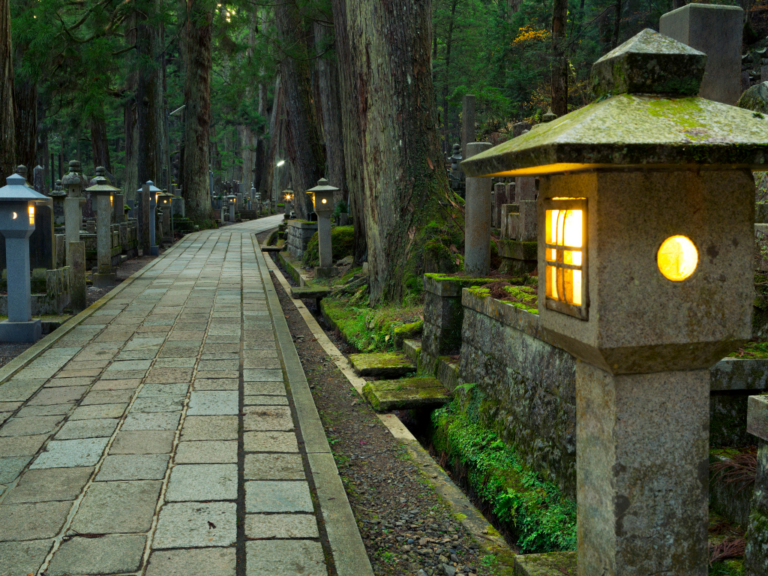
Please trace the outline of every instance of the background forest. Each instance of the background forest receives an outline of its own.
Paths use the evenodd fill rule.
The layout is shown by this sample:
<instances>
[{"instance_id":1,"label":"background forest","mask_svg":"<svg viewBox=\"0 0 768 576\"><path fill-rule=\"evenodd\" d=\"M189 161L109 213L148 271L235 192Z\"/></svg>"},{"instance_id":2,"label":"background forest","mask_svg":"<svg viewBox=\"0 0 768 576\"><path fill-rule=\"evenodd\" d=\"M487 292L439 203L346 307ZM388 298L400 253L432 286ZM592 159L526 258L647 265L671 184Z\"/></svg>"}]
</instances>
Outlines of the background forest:
<instances>
[{"instance_id":1,"label":"background forest","mask_svg":"<svg viewBox=\"0 0 768 576\"><path fill-rule=\"evenodd\" d=\"M316 0L282 0L278 3L241 0L219 3L209 0L0 0L0 179L18 164L45 166L49 185L67 171L67 161L78 158L86 175L102 164L130 199L140 183L150 179L167 189L172 181L183 188L189 213L201 223L209 216L209 169L216 192L223 181L237 180L246 191L253 185L268 198L290 185L299 192L298 217L308 214L303 192L324 176L341 189L337 201L349 206L355 223L357 261L380 259L388 269L410 255L414 229L432 223L445 231L462 216L444 213L435 222L416 215L414 189L440 190L440 205L461 209L449 193L444 171L425 175L418 171L441 165L460 135L462 95L475 94L477 105L476 139L498 142L508 138L515 121L535 121L551 107L559 115L590 102L587 80L592 62L645 27L657 28L660 15L687 2L678 0L434 0L415 3L393 0L383 14L371 10L374 1ZM767 0L717 0L722 4L740 4L748 13L746 41L759 39L749 32L750 21L768 14ZM373 122L397 126L399 153L370 130ZM385 250L381 230L407 239ZM394 207L390 222L382 222L376 205ZM388 278L373 294L399 291ZM393 195L379 194L388 181L401 189ZM13 109L3 94L12 85Z\"/></svg>"}]
</instances>

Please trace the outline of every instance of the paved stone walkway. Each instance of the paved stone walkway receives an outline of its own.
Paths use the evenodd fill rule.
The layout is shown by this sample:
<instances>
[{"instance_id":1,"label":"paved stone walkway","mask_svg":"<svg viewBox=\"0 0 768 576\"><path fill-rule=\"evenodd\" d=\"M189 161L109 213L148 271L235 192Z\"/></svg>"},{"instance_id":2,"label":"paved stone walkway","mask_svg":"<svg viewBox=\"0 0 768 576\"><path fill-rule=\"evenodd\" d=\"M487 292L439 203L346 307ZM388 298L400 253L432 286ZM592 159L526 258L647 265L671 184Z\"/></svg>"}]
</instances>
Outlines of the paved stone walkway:
<instances>
[{"instance_id":1,"label":"paved stone walkway","mask_svg":"<svg viewBox=\"0 0 768 576\"><path fill-rule=\"evenodd\" d=\"M230 227L188 236L109 301L0 387L0 567L0 576L138 574L150 576L327 575L324 557L329 550L319 528L314 488L287 390L251 229Z\"/></svg>"}]
</instances>

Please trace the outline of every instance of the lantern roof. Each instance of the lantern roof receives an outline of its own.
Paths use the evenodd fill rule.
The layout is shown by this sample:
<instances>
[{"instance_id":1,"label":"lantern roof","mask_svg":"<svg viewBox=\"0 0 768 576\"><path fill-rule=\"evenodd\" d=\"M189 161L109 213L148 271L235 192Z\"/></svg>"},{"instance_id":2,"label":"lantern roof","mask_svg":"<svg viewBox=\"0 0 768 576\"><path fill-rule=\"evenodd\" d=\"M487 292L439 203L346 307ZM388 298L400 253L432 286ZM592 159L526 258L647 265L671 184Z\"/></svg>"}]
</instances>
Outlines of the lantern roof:
<instances>
[{"instance_id":1,"label":"lantern roof","mask_svg":"<svg viewBox=\"0 0 768 576\"><path fill-rule=\"evenodd\" d=\"M762 114L697 97L707 58L704 54L651 30L644 30L596 62L592 70L592 85L598 99L591 104L547 123L535 126L532 130L462 162L463 171L469 177L489 176L538 175L619 167L674 168L689 165L700 169L745 168L758 171L768 169L768 120Z\"/></svg>"},{"instance_id":2,"label":"lantern roof","mask_svg":"<svg viewBox=\"0 0 768 576\"><path fill-rule=\"evenodd\" d=\"M161 192L161 190L155 186L153 182L151 181L147 181L146 184L149 185L149 191L152 192ZM138 193L139 192L143 191L143 185L142 187L138 189Z\"/></svg>"},{"instance_id":3,"label":"lantern roof","mask_svg":"<svg viewBox=\"0 0 768 576\"><path fill-rule=\"evenodd\" d=\"M86 187L86 191L92 193L101 194L120 192L120 189L113 186L109 183L108 179L102 176L97 176L94 180L95 184L87 188Z\"/></svg>"},{"instance_id":4,"label":"lantern roof","mask_svg":"<svg viewBox=\"0 0 768 576\"><path fill-rule=\"evenodd\" d=\"M47 203L51 202L50 198L44 195L39 193L26 185L26 181L24 177L18 174L13 174L6 178L7 185L0 188L0 202L25 202Z\"/></svg>"},{"instance_id":5,"label":"lantern roof","mask_svg":"<svg viewBox=\"0 0 768 576\"><path fill-rule=\"evenodd\" d=\"M308 190L307 189L307 193L326 192L334 192L339 190L339 188L329 185L328 179L321 178L315 187Z\"/></svg>"}]
</instances>

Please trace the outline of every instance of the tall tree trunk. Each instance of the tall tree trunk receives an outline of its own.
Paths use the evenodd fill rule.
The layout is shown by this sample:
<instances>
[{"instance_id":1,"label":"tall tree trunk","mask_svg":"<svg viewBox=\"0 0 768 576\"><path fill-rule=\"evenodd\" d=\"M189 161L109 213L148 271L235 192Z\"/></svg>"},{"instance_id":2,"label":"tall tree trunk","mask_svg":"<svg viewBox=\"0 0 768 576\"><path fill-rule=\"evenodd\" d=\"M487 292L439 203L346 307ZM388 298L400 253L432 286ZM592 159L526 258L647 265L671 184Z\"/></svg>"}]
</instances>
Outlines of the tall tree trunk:
<instances>
[{"instance_id":1,"label":"tall tree trunk","mask_svg":"<svg viewBox=\"0 0 768 576\"><path fill-rule=\"evenodd\" d=\"M125 150L124 159L124 172L123 179L125 191L125 200L136 201L139 184L137 161L138 157L137 106L135 97L137 90L138 74L135 69L137 65L129 65L130 72L126 75L124 86L127 96L123 104ZM136 12L129 17L126 27L125 44L130 47L136 44ZM135 51L129 53L132 60L137 57Z\"/></svg>"},{"instance_id":2,"label":"tall tree trunk","mask_svg":"<svg viewBox=\"0 0 768 576\"><path fill-rule=\"evenodd\" d=\"M348 23L347 0L332 0L335 34L335 46L338 65L341 111L343 144L345 159L346 182L349 192L350 213L354 224L354 259L359 263L366 259L367 250L363 170L363 148L359 140L360 136L361 119L358 108L364 103L359 102L358 84L359 78L356 71L357 64L353 55L351 39L354 32Z\"/></svg>"},{"instance_id":3,"label":"tall tree trunk","mask_svg":"<svg viewBox=\"0 0 768 576\"><path fill-rule=\"evenodd\" d=\"M617 47L619 43L620 34L621 16L623 0L616 0L615 5L614 21L613 34L611 48L613 49Z\"/></svg>"},{"instance_id":4,"label":"tall tree trunk","mask_svg":"<svg viewBox=\"0 0 768 576\"><path fill-rule=\"evenodd\" d=\"M0 186L4 186L6 177L14 173L16 161L16 156L13 88L14 84L13 59L11 28L10 0L0 0Z\"/></svg>"},{"instance_id":5,"label":"tall tree trunk","mask_svg":"<svg viewBox=\"0 0 768 576\"><path fill-rule=\"evenodd\" d=\"M567 22L568 0L554 0L553 9L552 27L553 51L551 89L552 111L559 116L567 114L568 86L568 64L565 51L567 28Z\"/></svg>"},{"instance_id":6,"label":"tall tree trunk","mask_svg":"<svg viewBox=\"0 0 768 576\"><path fill-rule=\"evenodd\" d=\"M162 185L164 125L162 51L160 28L157 23L160 13L160 0L146 0L137 14L137 48L138 64L137 107L138 135L139 139L137 165L139 182L143 184L151 179L158 186Z\"/></svg>"},{"instance_id":7,"label":"tall tree trunk","mask_svg":"<svg viewBox=\"0 0 768 576\"><path fill-rule=\"evenodd\" d=\"M14 121L16 136L16 163L27 166L30 182L33 169L36 165L37 153L37 129L38 93L36 83L29 78L20 75L15 78L13 89L15 113Z\"/></svg>"},{"instance_id":8,"label":"tall tree trunk","mask_svg":"<svg viewBox=\"0 0 768 576\"><path fill-rule=\"evenodd\" d=\"M281 117L283 102L283 96L281 79L279 74L276 75L272 108L270 116L269 131L269 149L265 154L264 169L261 173L261 177L259 189L262 195L262 200L268 200L271 202L275 199L272 191L273 187L274 174L276 167L277 157L279 153L279 138L277 136L281 122Z\"/></svg>"},{"instance_id":9,"label":"tall tree trunk","mask_svg":"<svg viewBox=\"0 0 768 576\"><path fill-rule=\"evenodd\" d=\"M212 65L211 53L213 5L204 0L187 0L187 20L185 27L187 54L187 71L185 87L185 99L187 107L185 111L184 152L183 166L185 174L183 191L186 202L185 206L190 218L197 220L206 220L212 217L209 180L209 135L211 120L211 107L210 96Z\"/></svg>"},{"instance_id":10,"label":"tall tree trunk","mask_svg":"<svg viewBox=\"0 0 768 576\"><path fill-rule=\"evenodd\" d=\"M106 121L103 115L91 117L90 128L94 167L102 166L106 169L108 173L112 173L109 148L109 144L107 136L107 128Z\"/></svg>"},{"instance_id":11,"label":"tall tree trunk","mask_svg":"<svg viewBox=\"0 0 768 576\"><path fill-rule=\"evenodd\" d=\"M446 47L443 79L444 83L442 92L443 114L443 136L445 144L444 150L449 149L450 131L450 118L448 100L448 92L451 73L450 68L453 30L455 22L455 16L458 0L452 0L451 6L450 17L446 39ZM462 145L467 144L462 142Z\"/></svg>"},{"instance_id":12,"label":"tall tree trunk","mask_svg":"<svg viewBox=\"0 0 768 576\"><path fill-rule=\"evenodd\" d=\"M334 199L335 203L343 200L348 204L349 193L347 188L343 140L343 135L339 89L339 75L336 61L322 56L317 59L317 68L326 156L326 177L332 185L340 189ZM326 26L315 22L315 42L318 50L324 50L329 41L330 32Z\"/></svg>"},{"instance_id":13,"label":"tall tree trunk","mask_svg":"<svg viewBox=\"0 0 768 576\"><path fill-rule=\"evenodd\" d=\"M439 142L430 52L432 40L432 0L416 2L409 0L370 1L346 0L347 24L357 96L353 101L359 119L357 145L362 147L361 156L366 160L362 165L363 195L367 240L370 296L373 304L384 300L401 300L409 283L418 282L423 271L423 245L427 221L440 222L447 227L464 228L452 221L459 210L450 212L453 194L449 189Z\"/></svg>"},{"instance_id":14,"label":"tall tree trunk","mask_svg":"<svg viewBox=\"0 0 768 576\"><path fill-rule=\"evenodd\" d=\"M292 47L291 55L284 52L280 65L281 79L287 116L286 129L286 146L294 176L293 185L295 192L294 207L299 218L305 218L312 211L310 197L304 192L315 186L325 163L322 147L322 139L312 101L312 84L308 57L309 53L307 42L308 35L295 0L275 5L276 22L281 44L285 48Z\"/></svg>"}]
</instances>

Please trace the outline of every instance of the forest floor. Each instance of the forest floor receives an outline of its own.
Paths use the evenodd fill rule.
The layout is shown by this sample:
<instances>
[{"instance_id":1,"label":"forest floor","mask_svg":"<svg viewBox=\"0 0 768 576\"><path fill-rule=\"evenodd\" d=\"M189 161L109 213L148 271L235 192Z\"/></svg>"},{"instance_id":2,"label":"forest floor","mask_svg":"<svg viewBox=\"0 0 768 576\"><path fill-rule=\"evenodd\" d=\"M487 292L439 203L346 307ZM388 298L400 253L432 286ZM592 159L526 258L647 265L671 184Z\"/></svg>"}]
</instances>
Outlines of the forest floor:
<instances>
[{"instance_id":1,"label":"forest floor","mask_svg":"<svg viewBox=\"0 0 768 576\"><path fill-rule=\"evenodd\" d=\"M450 508L438 495L405 449L391 434L368 405L361 398L318 343L279 282L275 281L275 286L317 407L332 449L374 571L377 575L442 576L447 574L464 575L493 575L493 556L487 556L454 516ZM330 331L327 335L344 354L356 352ZM306 301L307 307L316 313L313 303Z\"/></svg>"}]
</instances>

